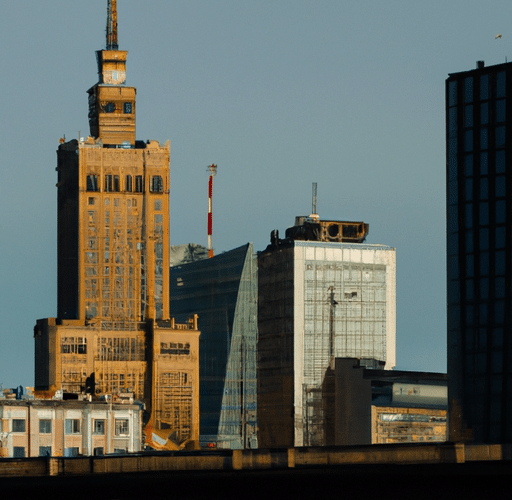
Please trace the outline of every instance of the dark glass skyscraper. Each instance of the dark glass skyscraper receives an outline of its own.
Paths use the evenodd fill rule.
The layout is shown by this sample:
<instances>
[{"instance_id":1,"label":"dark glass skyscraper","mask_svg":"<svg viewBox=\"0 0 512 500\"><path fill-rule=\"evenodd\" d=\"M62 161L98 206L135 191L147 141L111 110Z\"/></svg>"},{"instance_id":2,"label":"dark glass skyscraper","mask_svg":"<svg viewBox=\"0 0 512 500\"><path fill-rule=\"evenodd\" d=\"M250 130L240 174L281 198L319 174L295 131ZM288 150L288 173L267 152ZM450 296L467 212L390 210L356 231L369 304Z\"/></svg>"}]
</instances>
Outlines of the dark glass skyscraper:
<instances>
[{"instance_id":1,"label":"dark glass skyscraper","mask_svg":"<svg viewBox=\"0 0 512 500\"><path fill-rule=\"evenodd\" d=\"M448 366L450 411L449 440L468 440L493 443L512 441L512 280L511 244L512 212L512 62L488 67L479 61L475 70L450 74L446 82L447 236Z\"/></svg>"}]
</instances>

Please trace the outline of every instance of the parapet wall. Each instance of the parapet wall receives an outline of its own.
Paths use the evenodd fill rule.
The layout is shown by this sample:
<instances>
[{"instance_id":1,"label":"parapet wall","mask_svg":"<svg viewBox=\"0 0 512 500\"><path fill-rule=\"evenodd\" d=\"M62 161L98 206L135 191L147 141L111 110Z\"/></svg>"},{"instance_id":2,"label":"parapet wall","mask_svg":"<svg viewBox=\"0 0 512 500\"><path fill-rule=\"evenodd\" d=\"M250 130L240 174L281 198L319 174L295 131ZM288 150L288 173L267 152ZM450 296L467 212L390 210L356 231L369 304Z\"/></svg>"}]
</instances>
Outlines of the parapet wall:
<instances>
[{"instance_id":1,"label":"parapet wall","mask_svg":"<svg viewBox=\"0 0 512 500\"><path fill-rule=\"evenodd\" d=\"M0 459L0 477L17 476L62 476L149 472L154 471L210 471L257 470L324 467L333 467L345 465L428 464L461 463L475 461L499 461L512 459L512 445L470 445L446 443L438 444L375 445L352 447L332 447L243 450L230 450L210 452L139 454L124 456L85 457L67 458L59 457L43 458L22 458Z\"/></svg>"}]
</instances>

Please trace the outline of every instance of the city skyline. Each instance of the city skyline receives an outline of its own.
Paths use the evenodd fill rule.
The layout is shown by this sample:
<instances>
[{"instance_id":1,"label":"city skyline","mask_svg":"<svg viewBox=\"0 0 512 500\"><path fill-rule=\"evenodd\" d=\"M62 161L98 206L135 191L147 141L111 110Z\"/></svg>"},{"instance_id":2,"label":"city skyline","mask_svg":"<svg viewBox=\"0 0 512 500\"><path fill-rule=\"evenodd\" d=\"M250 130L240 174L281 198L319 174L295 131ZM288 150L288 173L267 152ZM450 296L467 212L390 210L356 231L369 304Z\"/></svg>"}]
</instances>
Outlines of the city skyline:
<instances>
[{"instance_id":1,"label":"city skyline","mask_svg":"<svg viewBox=\"0 0 512 500\"><path fill-rule=\"evenodd\" d=\"M231 0L183 2L155 0L148 4L125 0L119 3L119 44L129 52L128 84L138 88L138 138L171 141L171 244L206 243L208 164L217 163L213 203L213 245L217 254L252 241L257 252L265 249L273 228L283 234L297 216L311 212L311 182L318 182L318 211L322 219L363 220L371 225L367 241L397 248L397 369L446 372L445 154L444 83L448 73L470 69L481 59L489 65L505 62L512 33L505 22L512 7L502 0L489 6L482 2L433 2L421 7L398 1L384 4L374 1L357 6L331 1L236 2ZM56 188L55 152L64 133L67 140L88 135L86 91L98 80L93 51L104 48L105 0L91 0L87 6L56 0L49 4L2 3L2 119L3 156L0 227L2 231L0 373L1 386L33 385L33 327L37 319L57 314Z\"/></svg>"}]
</instances>

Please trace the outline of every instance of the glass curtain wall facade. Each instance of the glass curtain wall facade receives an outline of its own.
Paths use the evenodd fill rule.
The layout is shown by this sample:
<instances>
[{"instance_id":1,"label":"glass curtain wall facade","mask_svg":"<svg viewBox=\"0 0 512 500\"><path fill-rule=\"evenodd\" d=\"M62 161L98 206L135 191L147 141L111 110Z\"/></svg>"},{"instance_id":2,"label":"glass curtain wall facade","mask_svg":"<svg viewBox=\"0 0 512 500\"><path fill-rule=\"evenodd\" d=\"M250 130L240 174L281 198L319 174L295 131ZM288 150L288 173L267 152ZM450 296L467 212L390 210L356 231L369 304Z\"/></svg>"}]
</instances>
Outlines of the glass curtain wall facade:
<instances>
[{"instance_id":1,"label":"glass curtain wall facade","mask_svg":"<svg viewBox=\"0 0 512 500\"><path fill-rule=\"evenodd\" d=\"M511 222L511 181L512 63L486 67L480 62L475 70L450 75L446 82L447 196L447 262L448 360L450 415L449 430L450 440L473 440L477 442L510 442L512 437L512 350L510 335L512 325Z\"/></svg>"},{"instance_id":2,"label":"glass curtain wall facade","mask_svg":"<svg viewBox=\"0 0 512 500\"><path fill-rule=\"evenodd\" d=\"M364 366L391 369L395 364L396 312L396 250L383 245L353 244L304 241L295 241L278 248L270 247L258 256L259 288L258 316L259 326L258 354L259 442L262 447L293 446L322 446L334 444L334 359L342 357L359 358Z\"/></svg>"},{"instance_id":3,"label":"glass curtain wall facade","mask_svg":"<svg viewBox=\"0 0 512 500\"><path fill-rule=\"evenodd\" d=\"M174 266L170 270L170 309L178 321L186 319L194 310L198 315L198 328L201 328L200 345L200 445L232 449L257 448L256 425L256 390L257 292L257 269L253 246L249 243L241 247L218 255L211 258Z\"/></svg>"}]
</instances>

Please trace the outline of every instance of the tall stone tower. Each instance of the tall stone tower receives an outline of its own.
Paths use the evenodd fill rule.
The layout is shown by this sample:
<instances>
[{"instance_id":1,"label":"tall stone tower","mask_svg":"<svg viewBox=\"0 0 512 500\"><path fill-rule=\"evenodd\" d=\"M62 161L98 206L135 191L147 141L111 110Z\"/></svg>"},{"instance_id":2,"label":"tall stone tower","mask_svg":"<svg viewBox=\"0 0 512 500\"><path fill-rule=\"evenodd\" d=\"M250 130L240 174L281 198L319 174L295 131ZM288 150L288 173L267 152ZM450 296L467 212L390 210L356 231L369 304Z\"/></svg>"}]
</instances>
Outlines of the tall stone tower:
<instances>
[{"instance_id":1,"label":"tall stone tower","mask_svg":"<svg viewBox=\"0 0 512 500\"><path fill-rule=\"evenodd\" d=\"M175 445L198 440L198 333L196 318L192 317L187 324L177 325L169 316L169 183L170 142L162 145L155 141L135 141L136 88L125 86L127 52L118 50L116 0L109 0L108 7L106 50L97 51L99 82L88 90L90 137L60 143L57 153L58 195L58 317L38 321L36 327L35 386L40 389L61 389L65 392L80 393L86 389L96 395L133 393L134 397L145 401L147 409L151 412L153 429L172 432Z\"/></svg>"}]
</instances>

